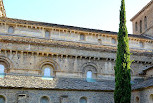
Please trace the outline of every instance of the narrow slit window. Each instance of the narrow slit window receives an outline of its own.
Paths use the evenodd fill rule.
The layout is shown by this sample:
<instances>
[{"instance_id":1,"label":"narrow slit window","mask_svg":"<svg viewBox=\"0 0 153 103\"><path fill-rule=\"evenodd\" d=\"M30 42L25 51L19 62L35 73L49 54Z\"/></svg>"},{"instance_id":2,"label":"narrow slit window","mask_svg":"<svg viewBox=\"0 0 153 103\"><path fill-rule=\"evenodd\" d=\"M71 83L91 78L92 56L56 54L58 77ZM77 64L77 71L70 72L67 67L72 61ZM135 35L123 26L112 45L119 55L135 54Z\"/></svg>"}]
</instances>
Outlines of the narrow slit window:
<instances>
[{"instance_id":1,"label":"narrow slit window","mask_svg":"<svg viewBox=\"0 0 153 103\"><path fill-rule=\"evenodd\" d=\"M138 25L136 21L135 26L135 31L138 31Z\"/></svg>"},{"instance_id":2,"label":"narrow slit window","mask_svg":"<svg viewBox=\"0 0 153 103\"><path fill-rule=\"evenodd\" d=\"M147 28L147 17L145 16L144 20L145 26L145 31Z\"/></svg>"},{"instance_id":3,"label":"narrow slit window","mask_svg":"<svg viewBox=\"0 0 153 103\"><path fill-rule=\"evenodd\" d=\"M140 20L140 33L142 33L142 20Z\"/></svg>"}]
</instances>

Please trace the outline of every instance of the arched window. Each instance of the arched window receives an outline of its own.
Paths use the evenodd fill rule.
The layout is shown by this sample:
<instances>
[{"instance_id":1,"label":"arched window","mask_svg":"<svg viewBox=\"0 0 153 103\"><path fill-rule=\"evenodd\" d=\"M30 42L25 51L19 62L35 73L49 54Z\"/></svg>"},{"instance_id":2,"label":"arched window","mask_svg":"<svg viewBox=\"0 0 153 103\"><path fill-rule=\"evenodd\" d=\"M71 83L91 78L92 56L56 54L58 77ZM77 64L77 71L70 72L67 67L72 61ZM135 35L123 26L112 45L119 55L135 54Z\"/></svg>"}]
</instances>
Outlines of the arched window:
<instances>
[{"instance_id":1,"label":"arched window","mask_svg":"<svg viewBox=\"0 0 153 103\"><path fill-rule=\"evenodd\" d=\"M153 103L153 93L152 95L151 93L150 98L151 103Z\"/></svg>"},{"instance_id":2,"label":"arched window","mask_svg":"<svg viewBox=\"0 0 153 103\"><path fill-rule=\"evenodd\" d=\"M138 25L136 21L135 26L135 31L138 31Z\"/></svg>"},{"instance_id":3,"label":"arched window","mask_svg":"<svg viewBox=\"0 0 153 103\"><path fill-rule=\"evenodd\" d=\"M92 78L92 71L87 71L87 78L90 79Z\"/></svg>"},{"instance_id":4,"label":"arched window","mask_svg":"<svg viewBox=\"0 0 153 103\"><path fill-rule=\"evenodd\" d=\"M142 20L140 20L140 33L142 33Z\"/></svg>"},{"instance_id":5,"label":"arched window","mask_svg":"<svg viewBox=\"0 0 153 103\"><path fill-rule=\"evenodd\" d=\"M47 65L43 65L42 68L42 76L47 77L54 77L55 75L54 74L54 70L52 65L46 64Z\"/></svg>"},{"instance_id":6,"label":"arched window","mask_svg":"<svg viewBox=\"0 0 153 103\"><path fill-rule=\"evenodd\" d=\"M51 32L47 31L45 33L45 38L50 38L50 33Z\"/></svg>"},{"instance_id":7,"label":"arched window","mask_svg":"<svg viewBox=\"0 0 153 103\"><path fill-rule=\"evenodd\" d=\"M5 98L2 96L0 96L0 103L5 103Z\"/></svg>"},{"instance_id":8,"label":"arched window","mask_svg":"<svg viewBox=\"0 0 153 103\"><path fill-rule=\"evenodd\" d=\"M87 103L87 101L86 97L81 97L79 103Z\"/></svg>"},{"instance_id":9,"label":"arched window","mask_svg":"<svg viewBox=\"0 0 153 103\"><path fill-rule=\"evenodd\" d=\"M46 77L50 77L51 75L51 69L48 67L44 69L44 76Z\"/></svg>"},{"instance_id":10,"label":"arched window","mask_svg":"<svg viewBox=\"0 0 153 103\"><path fill-rule=\"evenodd\" d=\"M10 26L8 29L8 33L14 33L14 27Z\"/></svg>"},{"instance_id":11,"label":"arched window","mask_svg":"<svg viewBox=\"0 0 153 103\"><path fill-rule=\"evenodd\" d=\"M49 101L48 97L44 96L45 97L41 97L40 102L41 103L49 103Z\"/></svg>"},{"instance_id":12,"label":"arched window","mask_svg":"<svg viewBox=\"0 0 153 103\"><path fill-rule=\"evenodd\" d=\"M96 64L88 62L89 63L86 63L81 67L82 71L82 77L87 79L88 80L92 80L97 78L97 68L98 68Z\"/></svg>"},{"instance_id":13,"label":"arched window","mask_svg":"<svg viewBox=\"0 0 153 103\"><path fill-rule=\"evenodd\" d=\"M139 97L136 97L136 103L139 103Z\"/></svg>"},{"instance_id":14,"label":"arched window","mask_svg":"<svg viewBox=\"0 0 153 103\"><path fill-rule=\"evenodd\" d=\"M145 15L144 21L145 27L145 31L147 28L147 17Z\"/></svg>"},{"instance_id":15,"label":"arched window","mask_svg":"<svg viewBox=\"0 0 153 103\"><path fill-rule=\"evenodd\" d=\"M4 65L0 64L0 74L6 73L4 71L5 69Z\"/></svg>"}]
</instances>

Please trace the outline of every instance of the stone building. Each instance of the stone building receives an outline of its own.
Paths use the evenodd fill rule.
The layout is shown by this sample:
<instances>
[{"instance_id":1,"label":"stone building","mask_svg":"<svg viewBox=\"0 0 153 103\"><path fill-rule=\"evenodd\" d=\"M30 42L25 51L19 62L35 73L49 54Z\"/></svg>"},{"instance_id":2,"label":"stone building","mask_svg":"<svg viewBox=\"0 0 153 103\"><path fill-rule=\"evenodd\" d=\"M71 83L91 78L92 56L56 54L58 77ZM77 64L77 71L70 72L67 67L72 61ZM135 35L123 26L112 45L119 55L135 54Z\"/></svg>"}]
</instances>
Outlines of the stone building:
<instances>
[{"instance_id":1,"label":"stone building","mask_svg":"<svg viewBox=\"0 0 153 103\"><path fill-rule=\"evenodd\" d=\"M0 0L0 70L0 103L114 103L113 97L114 85L114 67L116 58L117 36L117 32L113 32L86 28L63 25L48 23L10 18L7 18L2 0ZM129 40L130 50L132 54L130 59L134 60L131 66L132 84L132 103L153 103L153 77L152 79L153 71L153 16L153 0L148 4L137 14L131 20L133 23L133 34L129 34Z\"/></svg>"}]
</instances>

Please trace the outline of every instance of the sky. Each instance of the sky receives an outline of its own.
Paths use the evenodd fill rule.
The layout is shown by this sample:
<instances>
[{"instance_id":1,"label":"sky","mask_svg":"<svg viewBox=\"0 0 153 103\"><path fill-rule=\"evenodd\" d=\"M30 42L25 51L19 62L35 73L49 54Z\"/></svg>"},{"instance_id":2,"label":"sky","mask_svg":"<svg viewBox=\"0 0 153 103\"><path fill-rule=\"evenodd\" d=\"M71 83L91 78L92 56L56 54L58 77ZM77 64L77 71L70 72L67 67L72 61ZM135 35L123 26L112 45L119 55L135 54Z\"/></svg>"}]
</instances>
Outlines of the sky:
<instances>
[{"instance_id":1,"label":"sky","mask_svg":"<svg viewBox=\"0 0 153 103\"><path fill-rule=\"evenodd\" d=\"M82 27L88 28L105 30L118 32L119 24L119 12L120 8L121 0L3 0L6 12L7 17L27 20L38 21L51 23L68 25ZM127 26L128 31L131 35L132 31L132 24L130 21L131 18L147 4L151 0L125 0L126 2L126 6Z\"/></svg>"}]
</instances>

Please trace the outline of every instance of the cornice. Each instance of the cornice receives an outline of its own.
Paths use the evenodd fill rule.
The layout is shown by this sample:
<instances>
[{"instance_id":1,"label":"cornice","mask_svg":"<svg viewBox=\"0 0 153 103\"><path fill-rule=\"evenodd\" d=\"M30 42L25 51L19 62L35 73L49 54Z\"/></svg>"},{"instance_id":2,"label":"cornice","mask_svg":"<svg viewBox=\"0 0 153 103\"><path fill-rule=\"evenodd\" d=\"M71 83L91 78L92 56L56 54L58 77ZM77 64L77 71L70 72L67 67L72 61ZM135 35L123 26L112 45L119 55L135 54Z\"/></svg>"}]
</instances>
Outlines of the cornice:
<instances>
[{"instance_id":1,"label":"cornice","mask_svg":"<svg viewBox=\"0 0 153 103\"><path fill-rule=\"evenodd\" d=\"M61 41L46 39L42 38L38 38L22 37L16 36L4 35L0 35L0 42L16 43L21 43L25 44L38 45L51 46L55 46L65 48L71 48L78 49L89 50L98 51L109 52L116 53L117 47L115 46L102 45L88 44L76 42ZM132 53L136 55L152 55L152 51L150 50L146 50L130 49L131 53Z\"/></svg>"},{"instance_id":2,"label":"cornice","mask_svg":"<svg viewBox=\"0 0 153 103\"><path fill-rule=\"evenodd\" d=\"M16 27L23 27L32 29L47 30L54 30L64 32L71 33L75 33L89 35L101 36L108 37L117 38L117 34L118 34L117 32L107 31L96 29L87 28L79 27L64 25L57 24L47 23L34 21L30 21L18 19L8 18L1 18L0 16L0 25L8 25ZM134 39L144 41L153 41L153 40L142 35L139 35L129 34L129 39Z\"/></svg>"}]
</instances>

